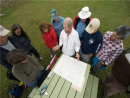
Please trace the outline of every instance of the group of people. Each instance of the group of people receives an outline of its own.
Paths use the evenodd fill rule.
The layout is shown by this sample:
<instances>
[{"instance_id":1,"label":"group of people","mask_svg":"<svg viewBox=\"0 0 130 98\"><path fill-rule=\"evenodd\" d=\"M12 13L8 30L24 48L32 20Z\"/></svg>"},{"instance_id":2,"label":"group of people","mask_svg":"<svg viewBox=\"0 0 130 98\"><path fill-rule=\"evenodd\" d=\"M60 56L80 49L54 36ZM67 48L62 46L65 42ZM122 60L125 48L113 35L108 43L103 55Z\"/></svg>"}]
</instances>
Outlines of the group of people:
<instances>
[{"instance_id":1,"label":"group of people","mask_svg":"<svg viewBox=\"0 0 130 98\"><path fill-rule=\"evenodd\" d=\"M130 48L129 48L123 52L124 49L122 40L126 38L130 35L130 27L125 25L118 26L114 31L107 31L103 36L99 29L100 25L100 20L97 18L91 18L91 12L89 11L89 7L86 6L82 8L82 9L78 14L73 20L69 17L65 18L61 17L56 9L52 9L50 13L51 15L51 24L45 22L41 22L39 26L40 31L45 44L49 50L52 58L53 57L55 56L57 50L62 51L65 55L72 56L76 55L77 60L80 60L87 63L90 63L92 67L90 73L92 74L96 73L99 69L103 69L107 66L108 66L115 60L114 64L112 68L112 71L101 83L106 85L107 87L104 91L102 95L102 98L104 98L116 93L123 91L125 91L130 84L130 79L127 78L130 74L129 70L130 66L129 67L130 64L126 58L125 57L126 54L130 53ZM13 75L20 81L24 82L27 86L34 87L37 85L37 82L41 76L41 74L40 70L44 69L36 59L31 56L31 52L32 53L40 60L44 59L39 55L39 54L35 48L31 45L31 41L27 34L24 31L18 24L14 24L12 27L12 36L10 36L6 37L9 32L8 30L1 26L0 27L0 42L1 54L0 63L3 65L8 69L12 70ZM122 53L121 57L119 55Z\"/></svg>"}]
</instances>

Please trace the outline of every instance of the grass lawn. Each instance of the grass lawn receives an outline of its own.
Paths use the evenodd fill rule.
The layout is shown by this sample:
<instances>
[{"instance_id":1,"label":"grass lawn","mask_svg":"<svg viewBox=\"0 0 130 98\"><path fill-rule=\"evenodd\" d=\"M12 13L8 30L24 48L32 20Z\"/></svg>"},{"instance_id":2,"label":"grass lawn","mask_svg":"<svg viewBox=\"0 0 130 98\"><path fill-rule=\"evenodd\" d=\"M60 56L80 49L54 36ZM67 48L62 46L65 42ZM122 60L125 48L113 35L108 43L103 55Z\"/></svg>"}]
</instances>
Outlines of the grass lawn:
<instances>
[{"instance_id":1,"label":"grass lawn","mask_svg":"<svg viewBox=\"0 0 130 98\"><path fill-rule=\"evenodd\" d=\"M107 31L114 31L117 26L125 24L130 26L130 11L129 13L130 5L130 1L126 0L122 1L115 0L117 1L109 0L105 1L101 0L82 1L69 1L61 0L63 1L51 0L43 0L45 1L39 0L31 0L33 1L27 0L14 0L7 5L9 6L2 7L2 9L1 13L6 15L0 17L0 24L11 31L12 24L17 23L24 29L29 36L31 40L32 45L37 49L40 54L44 59L44 60L40 62L44 67L47 66L51 59L50 54L42 39L41 34L39 28L39 23L42 22L46 22L50 23L51 21L50 14L50 10L54 8L58 10L59 14L60 15L64 17L70 17L73 19L84 6L89 6L90 10L92 13L91 17L94 18L99 18L101 22L100 30L103 34ZM17 82L9 80L6 77L6 69L2 66L0 66L0 76L1 74L0 81L0 91L12 84L17 83ZM99 77L101 80L106 76L108 75L111 69L112 64L111 66L106 68L105 71L96 73L95 76ZM108 98L126 98L129 96L124 92L122 92L122 93L114 95ZM21 97L19 98L25 98L28 96L32 89L28 87L23 93ZM123 41L124 43L124 47L126 48L130 47L130 37ZM6 90L1 93L0 94L0 98L8 98L7 94L7 90ZM99 97L102 92L104 87L100 85L99 84L98 96L99 94ZM57 56L60 56L59 52Z\"/></svg>"}]
</instances>

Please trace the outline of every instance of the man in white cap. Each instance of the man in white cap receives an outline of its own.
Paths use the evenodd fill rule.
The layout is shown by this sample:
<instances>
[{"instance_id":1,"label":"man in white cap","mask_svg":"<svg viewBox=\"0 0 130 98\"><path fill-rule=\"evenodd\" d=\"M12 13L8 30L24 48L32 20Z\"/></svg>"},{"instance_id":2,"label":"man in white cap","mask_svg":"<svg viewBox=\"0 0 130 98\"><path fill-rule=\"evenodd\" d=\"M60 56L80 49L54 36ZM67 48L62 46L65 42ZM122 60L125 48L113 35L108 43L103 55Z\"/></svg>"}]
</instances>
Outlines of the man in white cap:
<instances>
[{"instance_id":1,"label":"man in white cap","mask_svg":"<svg viewBox=\"0 0 130 98\"><path fill-rule=\"evenodd\" d=\"M63 20L63 25L64 29L62 31L60 35L60 40L59 45L56 45L53 49L55 52L57 50L63 45L62 51L65 55L72 56L76 53L77 60L79 60L79 56L80 42L79 37L77 32L73 27L73 20L72 19L68 17L69 18L65 18L64 22Z\"/></svg>"},{"instance_id":2,"label":"man in white cap","mask_svg":"<svg viewBox=\"0 0 130 98\"><path fill-rule=\"evenodd\" d=\"M80 54L80 59L85 62L88 63L88 62L92 56L96 54L98 52L103 41L103 37L100 31L99 32L100 23L99 19L95 18L93 18L88 25L85 30L83 35L81 39L81 46L79 54Z\"/></svg>"},{"instance_id":3,"label":"man in white cap","mask_svg":"<svg viewBox=\"0 0 130 98\"><path fill-rule=\"evenodd\" d=\"M78 32L79 36L80 40L81 39L84 31L86 27L89 23L91 20L90 15L91 17L91 12L89 11L89 7L86 6L83 8L82 9L78 14L73 20L73 25L74 29Z\"/></svg>"},{"instance_id":4,"label":"man in white cap","mask_svg":"<svg viewBox=\"0 0 130 98\"><path fill-rule=\"evenodd\" d=\"M24 47L22 45L15 37L11 36L7 36L7 35L10 31L6 29L2 26L0 24L0 64L6 67L7 69L11 70L12 69L12 65L8 63L7 58L7 54L12 50L17 48L21 48L24 49Z\"/></svg>"},{"instance_id":5,"label":"man in white cap","mask_svg":"<svg viewBox=\"0 0 130 98\"><path fill-rule=\"evenodd\" d=\"M51 12L51 23L53 26L56 32L58 44L59 42L59 38L60 34L63 29L63 24L64 18L60 16L59 15L59 14L56 9L52 9ZM60 52L62 48L60 46Z\"/></svg>"}]
</instances>

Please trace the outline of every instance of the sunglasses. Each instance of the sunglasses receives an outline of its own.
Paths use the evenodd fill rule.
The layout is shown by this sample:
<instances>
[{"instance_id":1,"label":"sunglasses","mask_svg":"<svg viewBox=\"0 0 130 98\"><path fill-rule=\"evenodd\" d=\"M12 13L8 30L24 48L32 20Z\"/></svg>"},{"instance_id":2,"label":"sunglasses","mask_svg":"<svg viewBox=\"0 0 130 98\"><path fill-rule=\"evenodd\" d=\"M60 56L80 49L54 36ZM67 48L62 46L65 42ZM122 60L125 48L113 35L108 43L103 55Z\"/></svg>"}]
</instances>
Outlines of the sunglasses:
<instances>
[{"instance_id":1,"label":"sunglasses","mask_svg":"<svg viewBox=\"0 0 130 98\"><path fill-rule=\"evenodd\" d=\"M21 33L21 31L16 32L19 33Z\"/></svg>"}]
</instances>

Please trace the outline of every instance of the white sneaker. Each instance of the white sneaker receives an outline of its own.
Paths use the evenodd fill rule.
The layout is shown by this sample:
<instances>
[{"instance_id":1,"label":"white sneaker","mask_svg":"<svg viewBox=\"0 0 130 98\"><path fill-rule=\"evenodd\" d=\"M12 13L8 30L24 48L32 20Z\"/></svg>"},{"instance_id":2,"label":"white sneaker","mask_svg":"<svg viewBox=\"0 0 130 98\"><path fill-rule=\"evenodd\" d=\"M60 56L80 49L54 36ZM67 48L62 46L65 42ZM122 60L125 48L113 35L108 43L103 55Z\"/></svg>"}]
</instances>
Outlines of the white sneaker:
<instances>
[{"instance_id":1,"label":"white sneaker","mask_svg":"<svg viewBox=\"0 0 130 98\"><path fill-rule=\"evenodd\" d=\"M41 57L37 58L40 60L43 60L43 58Z\"/></svg>"}]
</instances>

